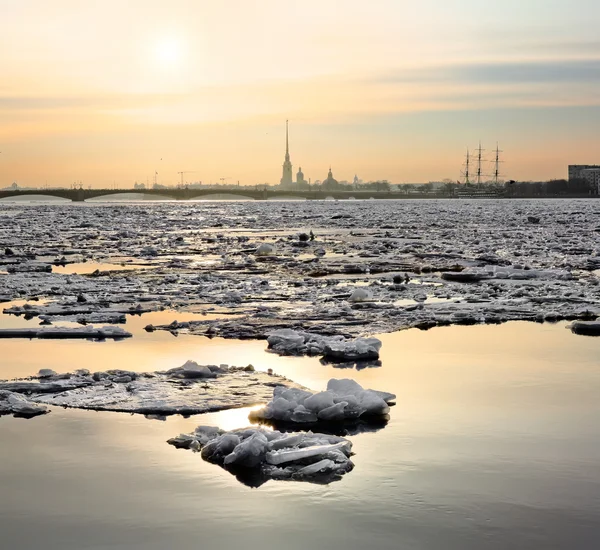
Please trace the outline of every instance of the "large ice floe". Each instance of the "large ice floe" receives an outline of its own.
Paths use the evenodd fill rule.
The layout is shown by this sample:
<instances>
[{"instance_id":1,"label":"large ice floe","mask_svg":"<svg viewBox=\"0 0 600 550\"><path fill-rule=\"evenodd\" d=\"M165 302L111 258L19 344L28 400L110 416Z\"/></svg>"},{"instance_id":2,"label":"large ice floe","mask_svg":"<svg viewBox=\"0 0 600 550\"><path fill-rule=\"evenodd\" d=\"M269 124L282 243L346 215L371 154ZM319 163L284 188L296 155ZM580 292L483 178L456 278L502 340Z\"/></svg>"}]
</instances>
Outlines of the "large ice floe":
<instances>
[{"instance_id":1,"label":"large ice floe","mask_svg":"<svg viewBox=\"0 0 600 550\"><path fill-rule=\"evenodd\" d=\"M279 386L301 389L299 385L281 376L253 370L252 366L238 367L203 365L188 360L183 366L166 371L143 373L121 370L111 370L92 373L84 369L72 373L60 374L44 370L34 377L20 380L0 381L0 414L24 413L25 406L30 405L33 411L37 405L53 405L73 408L158 415L170 415L175 414L190 415L252 405L266 401L272 395L273 389Z\"/></svg>"},{"instance_id":2,"label":"large ice floe","mask_svg":"<svg viewBox=\"0 0 600 550\"><path fill-rule=\"evenodd\" d=\"M191 434L183 434L167 442L176 447L200 451L203 459L220 465L235 475L242 483L252 486L258 486L270 479L302 481L316 483L328 483L338 480L355 466L350 459L352 444L349 440L337 436L310 432L300 433L285 433L258 428L247 428L226 432L214 427L200 426Z\"/></svg>"},{"instance_id":3,"label":"large ice floe","mask_svg":"<svg viewBox=\"0 0 600 550\"><path fill-rule=\"evenodd\" d=\"M388 415L390 404L394 403L396 398L394 394L362 388L356 381L349 379L330 379L325 391L313 393L304 389L279 387L274 389L272 399L262 408L252 411L249 417L251 421L264 423L280 427L299 426L310 427L320 425L329 426L342 423L351 423L372 419L377 422Z\"/></svg>"}]
</instances>

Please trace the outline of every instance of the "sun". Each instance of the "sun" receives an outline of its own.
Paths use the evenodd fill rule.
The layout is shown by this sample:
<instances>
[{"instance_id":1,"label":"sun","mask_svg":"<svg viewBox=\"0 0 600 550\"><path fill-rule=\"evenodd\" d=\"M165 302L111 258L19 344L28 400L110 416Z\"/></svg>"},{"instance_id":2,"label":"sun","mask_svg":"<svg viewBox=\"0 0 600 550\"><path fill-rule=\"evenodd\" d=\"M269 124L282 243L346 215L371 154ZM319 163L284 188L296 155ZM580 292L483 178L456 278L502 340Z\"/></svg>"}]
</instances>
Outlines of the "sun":
<instances>
[{"instance_id":1,"label":"sun","mask_svg":"<svg viewBox=\"0 0 600 550\"><path fill-rule=\"evenodd\" d=\"M160 65L167 68L180 66L183 60L183 49L180 41L173 38L166 38L157 43L155 50L155 55L156 59Z\"/></svg>"}]
</instances>

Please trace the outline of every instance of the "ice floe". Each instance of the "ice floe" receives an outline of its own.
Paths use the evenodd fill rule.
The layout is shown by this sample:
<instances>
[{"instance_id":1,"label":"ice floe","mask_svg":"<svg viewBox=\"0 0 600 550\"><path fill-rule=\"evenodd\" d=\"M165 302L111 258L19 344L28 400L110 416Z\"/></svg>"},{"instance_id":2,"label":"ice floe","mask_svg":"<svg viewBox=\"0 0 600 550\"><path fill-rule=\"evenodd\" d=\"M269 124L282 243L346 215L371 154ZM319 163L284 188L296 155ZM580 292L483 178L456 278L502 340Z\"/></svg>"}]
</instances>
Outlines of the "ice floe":
<instances>
[{"instance_id":1,"label":"ice floe","mask_svg":"<svg viewBox=\"0 0 600 550\"><path fill-rule=\"evenodd\" d=\"M241 482L251 486L258 486L269 480L287 480L317 483L329 483L338 480L353 469L354 465L350 458L352 454L352 444L349 440L333 435L309 432L301 433L285 433L257 428L247 428L226 432L214 427L200 426L191 434L183 434L168 441L174 447L200 451L203 459L221 466L236 475Z\"/></svg>"},{"instance_id":2,"label":"ice floe","mask_svg":"<svg viewBox=\"0 0 600 550\"><path fill-rule=\"evenodd\" d=\"M119 327L109 326L99 327L87 326L85 327L48 327L12 329L0 329L0 339L7 338L26 338L31 339L35 338L44 339L86 339L101 340L112 339L117 340L131 337L132 334Z\"/></svg>"},{"instance_id":3,"label":"ice floe","mask_svg":"<svg viewBox=\"0 0 600 550\"><path fill-rule=\"evenodd\" d=\"M343 362L375 360L379 358L379 353L382 343L378 338L360 338L348 340L342 336L327 336L289 329L281 329L269 333L267 339L269 350L282 355L321 355L327 360Z\"/></svg>"},{"instance_id":4,"label":"ice floe","mask_svg":"<svg viewBox=\"0 0 600 550\"><path fill-rule=\"evenodd\" d=\"M342 423L348 421L354 421L370 417L383 417L389 413L389 406L394 403L396 398L394 394L362 388L356 381L349 379L332 379L328 382L326 391L314 393L303 389L293 388L274 388L272 400L264 407L250 412L250 421L264 422L276 425L309 425Z\"/></svg>"},{"instance_id":5,"label":"ice floe","mask_svg":"<svg viewBox=\"0 0 600 550\"><path fill-rule=\"evenodd\" d=\"M122 370L111 370L92 373L84 368L72 373L60 374L44 369L36 377L20 380L0 381L0 391L23 395L31 404L53 405L73 408L158 415L169 415L176 414L189 415L253 405L264 402L270 398L274 389L280 386L301 389L299 385L281 376L254 370L253 366L241 367L232 367L225 365L210 365L202 366L189 360L183 366L166 371L144 373Z\"/></svg>"}]
</instances>

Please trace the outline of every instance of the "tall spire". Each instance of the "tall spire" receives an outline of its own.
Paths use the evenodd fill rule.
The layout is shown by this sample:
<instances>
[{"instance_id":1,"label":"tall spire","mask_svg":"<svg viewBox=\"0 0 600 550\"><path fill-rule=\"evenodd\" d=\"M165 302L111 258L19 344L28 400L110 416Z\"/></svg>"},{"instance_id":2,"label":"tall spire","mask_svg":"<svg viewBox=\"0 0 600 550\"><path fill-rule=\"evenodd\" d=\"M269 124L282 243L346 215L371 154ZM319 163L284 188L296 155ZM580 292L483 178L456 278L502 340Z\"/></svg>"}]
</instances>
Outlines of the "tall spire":
<instances>
[{"instance_id":1,"label":"tall spire","mask_svg":"<svg viewBox=\"0 0 600 550\"><path fill-rule=\"evenodd\" d=\"M289 148L288 129L288 120L286 120L286 155L285 157L286 161L289 161Z\"/></svg>"},{"instance_id":2,"label":"tall spire","mask_svg":"<svg viewBox=\"0 0 600 550\"><path fill-rule=\"evenodd\" d=\"M292 175L292 165L290 160L289 147L289 133L288 129L289 123L286 119L286 148L285 159L283 165L282 177L280 181L281 185L289 187L293 184Z\"/></svg>"}]
</instances>

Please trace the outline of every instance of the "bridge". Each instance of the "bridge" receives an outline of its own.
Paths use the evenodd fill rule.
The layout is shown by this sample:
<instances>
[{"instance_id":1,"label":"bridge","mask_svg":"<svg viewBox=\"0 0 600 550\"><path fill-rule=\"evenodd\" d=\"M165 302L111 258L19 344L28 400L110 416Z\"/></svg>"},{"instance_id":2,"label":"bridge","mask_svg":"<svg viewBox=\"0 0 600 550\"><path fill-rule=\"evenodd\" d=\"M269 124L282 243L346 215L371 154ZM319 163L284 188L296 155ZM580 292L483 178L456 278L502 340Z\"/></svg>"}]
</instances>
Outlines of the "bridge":
<instances>
[{"instance_id":1,"label":"bridge","mask_svg":"<svg viewBox=\"0 0 600 550\"><path fill-rule=\"evenodd\" d=\"M87 200L101 197L128 194L145 195L174 200L189 200L218 195L236 196L242 199L267 200L281 198L315 200L338 199L336 200L397 199L442 198L447 195L417 194L408 194L395 192L358 190L354 191L335 191L318 189L305 191L259 188L249 186L228 189L212 187L198 188L134 189L30 189L0 190L0 199L11 197L44 196L58 197L76 202L83 202Z\"/></svg>"}]
</instances>

